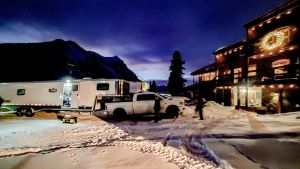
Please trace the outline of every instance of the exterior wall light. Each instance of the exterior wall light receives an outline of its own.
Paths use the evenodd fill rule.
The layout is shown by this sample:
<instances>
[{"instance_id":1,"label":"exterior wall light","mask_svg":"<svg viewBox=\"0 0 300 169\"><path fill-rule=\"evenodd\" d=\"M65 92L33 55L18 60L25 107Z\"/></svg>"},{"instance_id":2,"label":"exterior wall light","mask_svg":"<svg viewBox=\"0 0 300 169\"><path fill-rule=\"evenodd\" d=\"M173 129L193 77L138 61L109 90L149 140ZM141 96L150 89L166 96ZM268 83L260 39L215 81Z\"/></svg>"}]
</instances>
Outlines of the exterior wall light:
<instances>
[{"instance_id":1,"label":"exterior wall light","mask_svg":"<svg viewBox=\"0 0 300 169\"><path fill-rule=\"evenodd\" d=\"M289 87L290 88L294 88L296 86L294 84L290 84Z\"/></svg>"}]
</instances>

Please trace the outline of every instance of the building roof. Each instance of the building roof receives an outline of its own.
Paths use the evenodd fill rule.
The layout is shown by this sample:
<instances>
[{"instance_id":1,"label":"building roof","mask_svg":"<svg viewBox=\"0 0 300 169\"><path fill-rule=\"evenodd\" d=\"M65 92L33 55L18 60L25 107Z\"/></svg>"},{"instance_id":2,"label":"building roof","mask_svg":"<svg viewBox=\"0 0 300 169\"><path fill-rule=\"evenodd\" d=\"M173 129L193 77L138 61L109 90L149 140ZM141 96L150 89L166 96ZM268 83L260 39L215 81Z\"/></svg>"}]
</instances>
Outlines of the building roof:
<instances>
[{"instance_id":1,"label":"building roof","mask_svg":"<svg viewBox=\"0 0 300 169\"><path fill-rule=\"evenodd\" d=\"M279 14L291 8L298 7L300 3L300 0L290 0L288 1L282 5L276 8L271 10L260 16L256 18L244 25L244 27L248 28L253 26L254 25L255 25L266 20Z\"/></svg>"},{"instance_id":2,"label":"building roof","mask_svg":"<svg viewBox=\"0 0 300 169\"><path fill-rule=\"evenodd\" d=\"M222 47L221 47L217 49L216 50L213 54L216 54L221 53L234 48L241 46L243 46L246 41L247 40L242 40L242 41L232 44Z\"/></svg>"},{"instance_id":3,"label":"building roof","mask_svg":"<svg viewBox=\"0 0 300 169\"><path fill-rule=\"evenodd\" d=\"M214 71L216 70L215 63L212 63L199 69L191 73L191 75L196 75L201 73L205 73L209 72Z\"/></svg>"}]
</instances>

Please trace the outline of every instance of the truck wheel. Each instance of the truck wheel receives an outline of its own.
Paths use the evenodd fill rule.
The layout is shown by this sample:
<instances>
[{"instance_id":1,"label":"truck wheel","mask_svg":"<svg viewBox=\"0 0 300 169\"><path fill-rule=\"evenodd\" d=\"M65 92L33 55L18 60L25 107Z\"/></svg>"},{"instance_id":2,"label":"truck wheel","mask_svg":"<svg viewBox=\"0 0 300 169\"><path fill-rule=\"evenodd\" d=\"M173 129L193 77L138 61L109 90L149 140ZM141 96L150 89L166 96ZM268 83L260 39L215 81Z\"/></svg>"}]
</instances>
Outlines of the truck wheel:
<instances>
[{"instance_id":1,"label":"truck wheel","mask_svg":"<svg viewBox=\"0 0 300 169\"><path fill-rule=\"evenodd\" d=\"M34 112L33 112L32 108L27 108L26 111L25 116L28 117L33 117L34 116Z\"/></svg>"},{"instance_id":2,"label":"truck wheel","mask_svg":"<svg viewBox=\"0 0 300 169\"><path fill-rule=\"evenodd\" d=\"M123 109L119 108L117 109L113 112L113 116L114 115L116 120L119 121L124 120L126 116L126 111Z\"/></svg>"},{"instance_id":3,"label":"truck wheel","mask_svg":"<svg viewBox=\"0 0 300 169\"><path fill-rule=\"evenodd\" d=\"M178 118L179 114L179 108L176 106L169 106L166 110L166 114L167 118L174 118L174 117Z\"/></svg>"},{"instance_id":4,"label":"truck wheel","mask_svg":"<svg viewBox=\"0 0 300 169\"><path fill-rule=\"evenodd\" d=\"M16 116L23 116L25 113L25 108L21 107L20 107L16 109Z\"/></svg>"}]
</instances>

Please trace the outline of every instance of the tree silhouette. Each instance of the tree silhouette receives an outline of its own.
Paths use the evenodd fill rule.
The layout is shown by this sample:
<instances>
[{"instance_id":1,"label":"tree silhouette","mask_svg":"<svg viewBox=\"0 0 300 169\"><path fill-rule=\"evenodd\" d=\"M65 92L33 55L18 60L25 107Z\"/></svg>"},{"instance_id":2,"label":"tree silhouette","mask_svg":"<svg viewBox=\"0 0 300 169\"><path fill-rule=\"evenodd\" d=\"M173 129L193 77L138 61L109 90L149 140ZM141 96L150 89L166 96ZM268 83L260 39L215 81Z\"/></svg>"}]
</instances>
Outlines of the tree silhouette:
<instances>
[{"instance_id":1,"label":"tree silhouette","mask_svg":"<svg viewBox=\"0 0 300 169\"><path fill-rule=\"evenodd\" d=\"M157 86L155 81L153 79L152 84L150 81L150 91L153 92L157 92Z\"/></svg>"},{"instance_id":2,"label":"tree silhouette","mask_svg":"<svg viewBox=\"0 0 300 169\"><path fill-rule=\"evenodd\" d=\"M182 60L180 52L176 50L173 54L173 59L171 60L171 64L169 68L170 72L170 74L168 82L168 89L169 93L173 96L183 95L184 89L184 85L185 81L182 76L184 75L183 70L185 69L182 64L186 63Z\"/></svg>"}]
</instances>

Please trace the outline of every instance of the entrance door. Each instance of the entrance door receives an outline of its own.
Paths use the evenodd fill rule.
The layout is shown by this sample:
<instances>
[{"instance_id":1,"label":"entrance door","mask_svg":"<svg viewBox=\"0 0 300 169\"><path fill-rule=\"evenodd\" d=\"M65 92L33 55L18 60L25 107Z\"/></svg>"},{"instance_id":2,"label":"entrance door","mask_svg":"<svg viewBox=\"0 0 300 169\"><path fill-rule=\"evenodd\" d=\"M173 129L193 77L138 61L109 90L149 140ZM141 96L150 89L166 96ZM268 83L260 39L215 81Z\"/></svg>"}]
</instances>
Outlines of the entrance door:
<instances>
[{"instance_id":1,"label":"entrance door","mask_svg":"<svg viewBox=\"0 0 300 169\"><path fill-rule=\"evenodd\" d=\"M69 107L71 106L72 92L72 83L70 81L66 81L68 82L64 83L63 92L63 107Z\"/></svg>"},{"instance_id":2,"label":"entrance door","mask_svg":"<svg viewBox=\"0 0 300 169\"><path fill-rule=\"evenodd\" d=\"M71 100L71 108L78 108L79 100L78 96L79 94L79 83L72 83L72 87Z\"/></svg>"}]
</instances>

